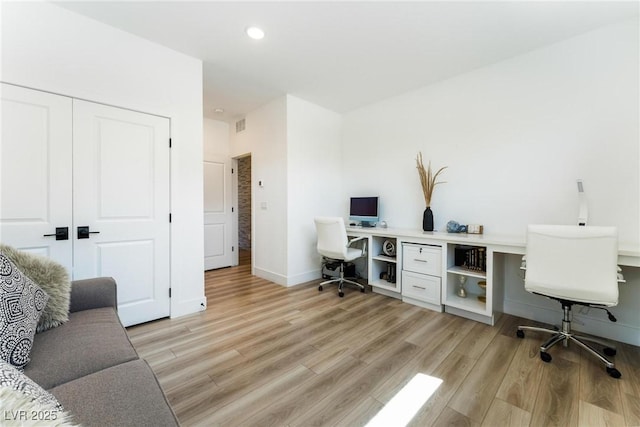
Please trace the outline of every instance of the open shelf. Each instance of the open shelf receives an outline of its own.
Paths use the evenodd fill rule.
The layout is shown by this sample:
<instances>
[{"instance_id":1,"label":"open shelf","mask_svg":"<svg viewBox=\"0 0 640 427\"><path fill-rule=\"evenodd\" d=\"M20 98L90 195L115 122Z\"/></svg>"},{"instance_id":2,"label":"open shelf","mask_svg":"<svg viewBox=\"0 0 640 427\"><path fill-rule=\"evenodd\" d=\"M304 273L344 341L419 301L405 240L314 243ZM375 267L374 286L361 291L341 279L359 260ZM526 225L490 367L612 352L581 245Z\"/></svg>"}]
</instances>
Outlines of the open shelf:
<instances>
[{"instance_id":1,"label":"open shelf","mask_svg":"<svg viewBox=\"0 0 640 427\"><path fill-rule=\"evenodd\" d=\"M478 300L477 297L479 295L469 293L467 297L465 298L458 297L457 295L447 295L446 301L444 303L449 306L457 308L463 310L483 315L487 315L486 303Z\"/></svg>"},{"instance_id":2,"label":"open shelf","mask_svg":"<svg viewBox=\"0 0 640 427\"><path fill-rule=\"evenodd\" d=\"M392 257L384 255L375 255L377 256L372 256L372 259L375 260L387 262L396 263L397 262L396 257Z\"/></svg>"},{"instance_id":3,"label":"open shelf","mask_svg":"<svg viewBox=\"0 0 640 427\"><path fill-rule=\"evenodd\" d=\"M447 269L447 272L460 275L477 278L486 279L486 272L484 271L480 271L472 270L459 266L452 266Z\"/></svg>"}]
</instances>

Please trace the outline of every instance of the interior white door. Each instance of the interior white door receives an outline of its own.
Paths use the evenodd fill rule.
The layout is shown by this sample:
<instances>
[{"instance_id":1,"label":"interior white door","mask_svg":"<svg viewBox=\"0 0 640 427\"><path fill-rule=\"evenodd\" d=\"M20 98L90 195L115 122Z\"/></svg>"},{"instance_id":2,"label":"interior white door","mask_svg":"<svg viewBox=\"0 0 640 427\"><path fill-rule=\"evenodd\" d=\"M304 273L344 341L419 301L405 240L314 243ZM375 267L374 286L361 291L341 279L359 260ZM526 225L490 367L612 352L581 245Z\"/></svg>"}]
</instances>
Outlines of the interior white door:
<instances>
[{"instance_id":1,"label":"interior white door","mask_svg":"<svg viewBox=\"0 0 640 427\"><path fill-rule=\"evenodd\" d=\"M74 214L74 278L79 279L100 276L113 276L118 284L118 309L120 318L125 326L164 317L170 315L170 226L169 222L170 204L170 174L169 119L74 99L73 104L74 161L73 192Z\"/></svg>"},{"instance_id":2,"label":"interior white door","mask_svg":"<svg viewBox=\"0 0 640 427\"><path fill-rule=\"evenodd\" d=\"M213 156L204 162L204 238L205 260L205 270L231 266L233 261L232 254L233 246L232 231L232 188L231 159L220 156Z\"/></svg>"},{"instance_id":3,"label":"interior white door","mask_svg":"<svg viewBox=\"0 0 640 427\"><path fill-rule=\"evenodd\" d=\"M6 84L1 84L1 100L0 183L0 241L16 248L49 257L63 265L72 272L72 242L71 238L72 198L72 99L66 97ZM69 238L64 240L62 234L56 237L56 228L60 232L68 228Z\"/></svg>"}]
</instances>

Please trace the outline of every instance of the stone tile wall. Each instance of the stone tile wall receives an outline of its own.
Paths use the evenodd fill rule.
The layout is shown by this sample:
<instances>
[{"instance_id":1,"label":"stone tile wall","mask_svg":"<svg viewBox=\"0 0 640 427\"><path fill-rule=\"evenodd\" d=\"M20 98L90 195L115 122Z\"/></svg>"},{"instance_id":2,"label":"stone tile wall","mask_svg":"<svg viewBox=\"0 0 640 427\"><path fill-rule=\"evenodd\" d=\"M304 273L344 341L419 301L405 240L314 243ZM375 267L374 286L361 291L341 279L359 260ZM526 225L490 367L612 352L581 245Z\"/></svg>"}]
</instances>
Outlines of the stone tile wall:
<instances>
[{"instance_id":1,"label":"stone tile wall","mask_svg":"<svg viewBox=\"0 0 640 427\"><path fill-rule=\"evenodd\" d=\"M238 229L239 233L238 240L240 249L251 249L251 157L247 156L238 159Z\"/></svg>"}]
</instances>

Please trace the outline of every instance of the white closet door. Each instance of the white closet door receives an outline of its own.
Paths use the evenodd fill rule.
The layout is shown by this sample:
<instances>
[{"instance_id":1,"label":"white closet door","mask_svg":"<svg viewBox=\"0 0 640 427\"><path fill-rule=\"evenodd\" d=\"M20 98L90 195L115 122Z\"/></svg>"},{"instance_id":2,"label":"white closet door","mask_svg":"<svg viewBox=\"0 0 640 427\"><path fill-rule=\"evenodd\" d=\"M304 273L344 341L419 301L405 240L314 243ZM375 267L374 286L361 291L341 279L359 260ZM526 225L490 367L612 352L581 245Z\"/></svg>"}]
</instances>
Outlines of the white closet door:
<instances>
[{"instance_id":1,"label":"white closet door","mask_svg":"<svg viewBox=\"0 0 640 427\"><path fill-rule=\"evenodd\" d=\"M231 158L216 156L204 162L204 226L205 270L215 269L232 265L232 237L231 233L232 225L232 213Z\"/></svg>"},{"instance_id":2,"label":"white closet door","mask_svg":"<svg viewBox=\"0 0 640 427\"><path fill-rule=\"evenodd\" d=\"M1 88L0 193L0 241L20 249L49 257L65 266L71 274L72 268L72 237L71 233L72 203L72 102L70 98L2 83ZM68 228L69 240L56 240L56 228Z\"/></svg>"},{"instance_id":3,"label":"white closet door","mask_svg":"<svg viewBox=\"0 0 640 427\"><path fill-rule=\"evenodd\" d=\"M170 315L169 202L170 171L169 119L83 101L73 100L74 214L74 279L111 275L118 282L118 308L121 321L127 326ZM88 227L89 235L79 235L82 227Z\"/></svg>"}]
</instances>

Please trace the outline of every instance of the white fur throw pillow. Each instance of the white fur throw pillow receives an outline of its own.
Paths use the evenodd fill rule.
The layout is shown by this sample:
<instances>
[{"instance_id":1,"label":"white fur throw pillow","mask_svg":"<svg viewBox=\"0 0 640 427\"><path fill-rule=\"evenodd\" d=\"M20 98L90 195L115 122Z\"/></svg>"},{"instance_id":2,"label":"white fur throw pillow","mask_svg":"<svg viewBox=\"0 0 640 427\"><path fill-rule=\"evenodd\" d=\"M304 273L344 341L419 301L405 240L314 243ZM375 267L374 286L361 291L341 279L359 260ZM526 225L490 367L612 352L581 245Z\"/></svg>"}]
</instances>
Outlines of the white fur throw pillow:
<instances>
[{"instance_id":1,"label":"white fur throw pillow","mask_svg":"<svg viewBox=\"0 0 640 427\"><path fill-rule=\"evenodd\" d=\"M0 252L10 259L22 272L45 291L49 297L48 302L38 322L36 331L41 332L58 326L67 321L69 312L71 285L68 273L63 266L47 258L40 256L17 250L4 244L0 244Z\"/></svg>"}]
</instances>

